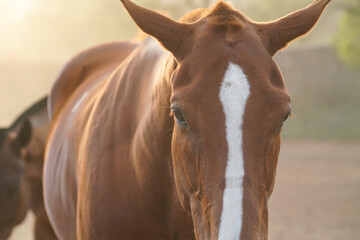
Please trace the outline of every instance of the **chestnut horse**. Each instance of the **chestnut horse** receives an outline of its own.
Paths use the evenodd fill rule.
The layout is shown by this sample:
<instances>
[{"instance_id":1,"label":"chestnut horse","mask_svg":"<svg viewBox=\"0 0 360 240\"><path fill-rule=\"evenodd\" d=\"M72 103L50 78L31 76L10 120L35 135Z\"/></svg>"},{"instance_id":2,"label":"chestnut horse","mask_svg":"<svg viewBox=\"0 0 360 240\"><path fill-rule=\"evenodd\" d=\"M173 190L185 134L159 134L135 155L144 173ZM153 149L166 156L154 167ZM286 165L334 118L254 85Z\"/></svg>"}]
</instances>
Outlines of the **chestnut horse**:
<instances>
[{"instance_id":1,"label":"chestnut horse","mask_svg":"<svg viewBox=\"0 0 360 240\"><path fill-rule=\"evenodd\" d=\"M46 152L44 179L44 190L46 209L57 236L61 239L209 239L238 240L267 239L268 225L268 201L273 189L277 162L280 146L280 132L285 120L291 113L288 96L280 71L271 57L293 39L308 32L317 21L329 0L316 0L307 7L273 22L256 24L221 0L212 8L195 10L186 15L178 22L126 0L121 1L139 28L151 36L144 38L133 52L111 72L107 72L76 88L68 98L62 100L63 104L54 116ZM59 105L52 95L62 95L62 90L54 87L50 96L51 106Z\"/></svg>"}]
</instances>

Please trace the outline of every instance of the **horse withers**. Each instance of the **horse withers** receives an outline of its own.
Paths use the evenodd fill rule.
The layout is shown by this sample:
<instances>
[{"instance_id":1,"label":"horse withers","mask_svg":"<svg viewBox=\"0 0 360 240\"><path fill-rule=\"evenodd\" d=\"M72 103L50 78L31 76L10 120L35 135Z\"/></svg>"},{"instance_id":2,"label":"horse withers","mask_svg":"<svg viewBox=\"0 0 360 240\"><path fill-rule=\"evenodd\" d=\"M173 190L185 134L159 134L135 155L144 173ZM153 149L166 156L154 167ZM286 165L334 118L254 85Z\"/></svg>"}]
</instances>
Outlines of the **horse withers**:
<instances>
[{"instance_id":1,"label":"horse withers","mask_svg":"<svg viewBox=\"0 0 360 240\"><path fill-rule=\"evenodd\" d=\"M290 101L280 71L271 57L292 40L308 32L317 21L329 0L317 0L305 8L270 23L255 23L226 3L220 1L212 8L195 10L186 15L178 22L126 0L121 1L139 28L151 36L143 39L135 50L112 72L74 90L54 116L47 148L44 178L45 203L50 219L59 238L68 240L75 239L204 239L238 240L267 239L268 225L268 200L273 190L278 156L280 147L280 133L286 119L291 114ZM57 100L52 95L62 95L62 90L54 87L50 97L56 107Z\"/></svg>"}]
</instances>

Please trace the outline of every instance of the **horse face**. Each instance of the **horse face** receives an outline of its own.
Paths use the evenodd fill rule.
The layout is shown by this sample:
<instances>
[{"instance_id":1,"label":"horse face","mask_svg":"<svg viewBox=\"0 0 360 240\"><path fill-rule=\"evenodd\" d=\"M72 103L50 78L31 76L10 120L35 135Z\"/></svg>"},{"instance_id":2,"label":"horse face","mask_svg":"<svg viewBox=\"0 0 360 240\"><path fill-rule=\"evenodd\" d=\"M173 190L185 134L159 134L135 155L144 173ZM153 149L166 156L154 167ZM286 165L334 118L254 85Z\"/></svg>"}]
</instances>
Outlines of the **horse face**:
<instances>
[{"instance_id":1,"label":"horse face","mask_svg":"<svg viewBox=\"0 0 360 240\"><path fill-rule=\"evenodd\" d=\"M0 134L0 179L0 239L6 239L10 234L13 227L20 222L25 217L28 206L28 201L26 185L24 178L24 173L25 165L21 158L21 150L27 143L31 134L30 126L27 121L21 128L18 134L6 129L1 129Z\"/></svg>"},{"instance_id":2,"label":"horse face","mask_svg":"<svg viewBox=\"0 0 360 240\"><path fill-rule=\"evenodd\" d=\"M277 21L263 24L254 23L221 1L211 10L202 12L198 17L196 22L189 24L175 22L151 11L142 8L128 1L123 0L124 5L140 28L156 38L171 52L178 63L170 81L172 86L171 111L174 118L174 127L172 139L172 153L175 181L180 203L192 214L196 239L267 239L267 201L272 191L278 155L280 147L280 131L285 120L291 113L289 103L290 99L285 89L281 75L271 56L293 39L309 31L316 22L329 0L316 0L310 6ZM183 19L194 19L193 15Z\"/></svg>"},{"instance_id":3,"label":"horse face","mask_svg":"<svg viewBox=\"0 0 360 240\"><path fill-rule=\"evenodd\" d=\"M238 237L242 228L256 229L246 237L264 236L267 223L267 202L273 186L280 141L280 133L283 122L290 113L289 99L280 73L276 65L257 37L244 25L236 45L227 44L225 37L226 27L208 25L204 24L202 31L193 43L192 53L184 57L173 76L171 106L175 122L172 143L172 152L175 176L179 196L185 208L191 211L198 239L214 239L216 235L224 239L229 239L228 234L235 231Z\"/></svg>"}]
</instances>

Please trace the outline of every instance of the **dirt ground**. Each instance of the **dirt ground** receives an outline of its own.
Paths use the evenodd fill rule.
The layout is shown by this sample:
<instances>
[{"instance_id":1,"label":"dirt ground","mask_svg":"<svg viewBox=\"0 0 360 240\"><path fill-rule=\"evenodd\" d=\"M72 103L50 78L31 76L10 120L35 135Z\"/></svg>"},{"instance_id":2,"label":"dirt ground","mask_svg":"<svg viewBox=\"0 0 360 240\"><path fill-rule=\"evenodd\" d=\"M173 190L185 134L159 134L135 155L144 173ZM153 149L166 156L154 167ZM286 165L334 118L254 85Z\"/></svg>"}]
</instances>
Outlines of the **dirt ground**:
<instances>
[{"instance_id":1,"label":"dirt ground","mask_svg":"<svg viewBox=\"0 0 360 240\"><path fill-rule=\"evenodd\" d=\"M360 143L328 142L315 142L283 141L278 167L277 177L274 191L270 201L269 240L329 240L360 239ZM31 214L22 226L18 227L12 236L10 240L32 240L31 228L32 222Z\"/></svg>"},{"instance_id":2,"label":"dirt ground","mask_svg":"<svg viewBox=\"0 0 360 240\"><path fill-rule=\"evenodd\" d=\"M269 239L280 240L327 240L360 239L360 143L320 142L292 142L284 141L279 161L275 188L270 203Z\"/></svg>"}]
</instances>

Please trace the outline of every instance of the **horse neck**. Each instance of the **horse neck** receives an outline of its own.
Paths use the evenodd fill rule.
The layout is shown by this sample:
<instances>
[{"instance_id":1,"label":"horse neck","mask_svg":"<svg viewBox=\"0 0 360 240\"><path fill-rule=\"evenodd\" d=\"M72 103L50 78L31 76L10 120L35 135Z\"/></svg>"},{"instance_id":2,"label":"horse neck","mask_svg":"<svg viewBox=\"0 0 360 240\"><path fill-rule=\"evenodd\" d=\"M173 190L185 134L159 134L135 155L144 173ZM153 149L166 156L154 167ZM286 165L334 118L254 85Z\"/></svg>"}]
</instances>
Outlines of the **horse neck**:
<instances>
[{"instance_id":1,"label":"horse neck","mask_svg":"<svg viewBox=\"0 0 360 240\"><path fill-rule=\"evenodd\" d=\"M160 71L154 76L150 97L145 111L139 123L134 136L131 148L132 159L135 175L140 187L139 195L146 199L144 212L150 212L152 217L155 212L161 223L167 226L172 226L170 231L178 232L179 239L194 239L193 226L191 216L181 205L177 194L174 179L172 160L171 145L174 121L170 116L170 98L172 93L171 78L174 71L177 66L175 59L170 55L166 53L164 57L169 56L164 61L160 61Z\"/></svg>"},{"instance_id":2,"label":"horse neck","mask_svg":"<svg viewBox=\"0 0 360 240\"><path fill-rule=\"evenodd\" d=\"M155 73L152 81L151 92L145 100L147 103L143 110L140 111L142 114L136 129L131 146L131 155L135 176L139 186L138 193L142 198L147 200L143 207L144 213L149 211L157 214L162 221L169 223L171 222L187 234L192 232L191 218L187 214L181 206L177 196L174 179L173 172L171 150L171 141L174 121L170 116L170 99L172 91L170 82L171 76L176 66L176 62L172 56L165 52L162 60L158 61L159 72Z\"/></svg>"},{"instance_id":3,"label":"horse neck","mask_svg":"<svg viewBox=\"0 0 360 240\"><path fill-rule=\"evenodd\" d=\"M158 184L170 184L170 188L173 182L171 178L172 173L171 143L173 124L173 120L169 117L170 109L170 103L171 91L170 78L175 66L174 65L175 62L172 57L168 57L165 61L160 62L160 70L154 76L152 88L149 97L151 99L146 99L147 103L135 133L132 146L132 154L135 172L137 179L144 190L148 189L153 192L155 184L157 187L154 189L160 189ZM162 189L168 189L164 185Z\"/></svg>"}]
</instances>

